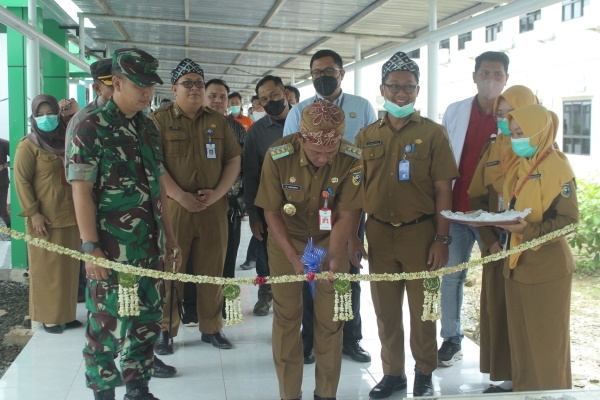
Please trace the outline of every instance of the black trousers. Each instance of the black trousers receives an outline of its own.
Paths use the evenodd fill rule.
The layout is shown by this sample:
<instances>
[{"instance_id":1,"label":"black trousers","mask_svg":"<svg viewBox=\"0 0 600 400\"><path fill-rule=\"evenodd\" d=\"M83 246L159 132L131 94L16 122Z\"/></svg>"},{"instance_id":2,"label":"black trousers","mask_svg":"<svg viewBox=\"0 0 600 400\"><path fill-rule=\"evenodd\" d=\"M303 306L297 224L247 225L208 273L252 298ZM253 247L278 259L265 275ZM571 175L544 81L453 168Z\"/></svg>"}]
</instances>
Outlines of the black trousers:
<instances>
[{"instance_id":1,"label":"black trousers","mask_svg":"<svg viewBox=\"0 0 600 400\"><path fill-rule=\"evenodd\" d=\"M343 345L353 344L362 339L362 323L360 313L360 299L361 291L360 282L351 282L352 296L352 306L354 317L352 320L345 322L343 332ZM314 304L310 289L308 282L304 282L302 295L303 301L302 334L302 340L305 348L313 348L313 330ZM363 213L357 234L359 238L364 244L365 220L365 215ZM360 274L360 268L351 264L350 271L351 274Z\"/></svg>"},{"instance_id":2,"label":"black trousers","mask_svg":"<svg viewBox=\"0 0 600 400\"><path fill-rule=\"evenodd\" d=\"M228 214L228 241L224 267L223 273L223 277L228 278L235 278L235 271L237 255L241 236L241 217L233 217ZM193 315L197 315L196 302L196 284L188 282L184 283L184 295L183 304L184 314L190 313ZM193 266L192 258L190 255L186 268L186 273L193 274Z\"/></svg>"}]
</instances>

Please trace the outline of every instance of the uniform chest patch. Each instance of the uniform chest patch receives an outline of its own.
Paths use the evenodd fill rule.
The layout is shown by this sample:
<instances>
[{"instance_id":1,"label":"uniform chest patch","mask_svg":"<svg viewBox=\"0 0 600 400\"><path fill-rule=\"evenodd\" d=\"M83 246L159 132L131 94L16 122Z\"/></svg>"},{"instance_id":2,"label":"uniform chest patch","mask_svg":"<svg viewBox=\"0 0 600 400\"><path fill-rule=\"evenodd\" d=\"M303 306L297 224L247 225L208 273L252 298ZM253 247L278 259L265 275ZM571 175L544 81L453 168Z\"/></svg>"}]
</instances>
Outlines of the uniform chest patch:
<instances>
[{"instance_id":1,"label":"uniform chest patch","mask_svg":"<svg viewBox=\"0 0 600 400\"><path fill-rule=\"evenodd\" d=\"M492 166L499 165L500 163L500 161L491 161L493 162L489 162L485 165L489 167Z\"/></svg>"},{"instance_id":2,"label":"uniform chest patch","mask_svg":"<svg viewBox=\"0 0 600 400\"><path fill-rule=\"evenodd\" d=\"M296 185L282 184L282 189L289 190L300 191L302 190L302 186L298 185Z\"/></svg>"},{"instance_id":3,"label":"uniform chest patch","mask_svg":"<svg viewBox=\"0 0 600 400\"><path fill-rule=\"evenodd\" d=\"M352 182L354 186L358 186L361 182L362 178L362 170L357 170L359 171L352 172Z\"/></svg>"},{"instance_id":4,"label":"uniform chest patch","mask_svg":"<svg viewBox=\"0 0 600 400\"><path fill-rule=\"evenodd\" d=\"M572 191L570 183L567 183L563 185L561 190L561 194L564 198L568 198L571 196L572 192Z\"/></svg>"},{"instance_id":5,"label":"uniform chest patch","mask_svg":"<svg viewBox=\"0 0 600 400\"><path fill-rule=\"evenodd\" d=\"M381 140L377 140L379 141L374 141L368 142L364 145L367 147L371 147L381 145Z\"/></svg>"},{"instance_id":6,"label":"uniform chest patch","mask_svg":"<svg viewBox=\"0 0 600 400\"><path fill-rule=\"evenodd\" d=\"M108 148L113 148L125 146L129 146L133 144L132 138L128 136L117 136L119 137L115 137L109 138L104 140L103 145Z\"/></svg>"}]
</instances>

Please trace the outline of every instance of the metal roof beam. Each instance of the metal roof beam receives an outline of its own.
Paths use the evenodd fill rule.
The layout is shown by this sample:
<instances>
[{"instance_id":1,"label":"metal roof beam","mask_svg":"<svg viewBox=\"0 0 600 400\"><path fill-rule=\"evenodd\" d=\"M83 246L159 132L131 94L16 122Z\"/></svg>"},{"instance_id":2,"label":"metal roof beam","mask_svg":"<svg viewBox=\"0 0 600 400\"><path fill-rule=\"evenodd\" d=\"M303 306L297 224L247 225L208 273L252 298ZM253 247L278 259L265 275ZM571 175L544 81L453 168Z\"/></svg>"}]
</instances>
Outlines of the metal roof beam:
<instances>
[{"instance_id":1,"label":"metal roof beam","mask_svg":"<svg viewBox=\"0 0 600 400\"><path fill-rule=\"evenodd\" d=\"M350 39L358 38L365 39L376 39L390 41L398 41L402 42L413 38L409 37L388 35L366 34L357 34L329 31L312 30L277 28L273 27L229 24L203 22L148 18L88 13L83 13L84 17L88 19L118 21L150 24L155 25L168 25L185 26L201 28L224 29L238 31L264 32L281 34L292 33L299 35L314 36L323 36L336 37ZM95 0L99 2L104 0Z\"/></svg>"},{"instance_id":2,"label":"metal roof beam","mask_svg":"<svg viewBox=\"0 0 600 400\"><path fill-rule=\"evenodd\" d=\"M305 71L309 70L308 66L306 67L276 67L253 65L244 65L240 64L232 65L229 63L215 63L211 62L199 61L199 64L202 66L231 67L240 68L253 69L268 70L266 69L275 70L283 70L290 71L294 70L299 71ZM166 59L158 59L159 63L173 63L177 64L182 60ZM394 45L398 45L395 42Z\"/></svg>"},{"instance_id":3,"label":"metal roof beam","mask_svg":"<svg viewBox=\"0 0 600 400\"><path fill-rule=\"evenodd\" d=\"M114 14L109 6L105 2L104 0L95 0L95 1L99 8L103 10L106 14L108 20L112 21L112 22L116 29L123 38L125 40L131 40L131 39L122 26L116 19Z\"/></svg>"},{"instance_id":4,"label":"metal roof beam","mask_svg":"<svg viewBox=\"0 0 600 400\"><path fill-rule=\"evenodd\" d=\"M311 56L303 55L299 56L295 53L291 53L267 51L246 50L234 49L215 48L207 47L178 45L174 44L160 43L129 41L105 40L95 39L99 43L110 43L122 45L129 45L139 47L150 47L178 49L185 49L218 53L236 53L256 55L264 55L288 57L292 56L297 57L309 57Z\"/></svg>"},{"instance_id":5,"label":"metal roof beam","mask_svg":"<svg viewBox=\"0 0 600 400\"><path fill-rule=\"evenodd\" d=\"M392 0L377 0L368 6L360 12L354 16L334 30L334 32L345 32L349 29L355 24L359 22L377 10L384 5Z\"/></svg>"},{"instance_id":6,"label":"metal roof beam","mask_svg":"<svg viewBox=\"0 0 600 400\"><path fill-rule=\"evenodd\" d=\"M244 74L228 73L206 72L205 70L204 75L215 76L230 76L235 77L256 78L261 78L264 76L262 75L248 75ZM166 69L157 69L158 73L166 73L170 74L172 70Z\"/></svg>"}]
</instances>

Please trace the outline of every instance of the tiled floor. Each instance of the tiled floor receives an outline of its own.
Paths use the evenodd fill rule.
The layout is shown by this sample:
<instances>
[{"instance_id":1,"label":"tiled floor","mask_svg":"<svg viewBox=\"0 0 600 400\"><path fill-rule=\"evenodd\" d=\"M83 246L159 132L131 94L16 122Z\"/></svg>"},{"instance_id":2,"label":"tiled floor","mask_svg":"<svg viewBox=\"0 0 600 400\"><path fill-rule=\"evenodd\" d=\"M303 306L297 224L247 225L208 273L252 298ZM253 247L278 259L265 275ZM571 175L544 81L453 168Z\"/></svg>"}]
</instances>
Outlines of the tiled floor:
<instances>
[{"instance_id":1,"label":"tiled floor","mask_svg":"<svg viewBox=\"0 0 600 400\"><path fill-rule=\"evenodd\" d=\"M182 327L175 343L175 355L161 357L166 363L177 367L179 373L171 379L152 379L151 390L159 399L193 400L224 400L279 399L277 381L271 353L271 335L272 315L265 317L257 317L252 314L252 307L256 299L257 287L244 285L241 292L245 322L241 325L224 328L224 332L234 345L232 350L219 350L201 341L198 328ZM91 391L85 387L83 361L81 352L84 340L83 329L66 330L62 335L54 335L38 330L18 358L0 381L0 400L80 400L93 398ZM368 284L362 284L361 313L363 324L363 335L362 346L372 354L372 363L356 363L344 355L337 399L368 399L368 392L383 376L379 353L380 349L375 317ZM489 385L488 376L478 372L479 348L466 338L463 343L464 359L452 367L434 371L434 382L436 395L457 395L480 392ZM304 399L312 400L315 364L305 366L303 386ZM248 241L250 237L248 226L244 221L240 248L237 265L244 262ZM392 398L399 399L412 396L412 371L407 367L409 380L408 391L397 392ZM405 329L407 336L407 366L415 365L408 347L408 325L405 319ZM85 321L86 311L81 303L78 309L78 320ZM255 270L243 271L238 269L235 273L239 276L254 276ZM117 399L122 398L125 390L117 387ZM368 266L365 262L365 273Z\"/></svg>"}]
</instances>

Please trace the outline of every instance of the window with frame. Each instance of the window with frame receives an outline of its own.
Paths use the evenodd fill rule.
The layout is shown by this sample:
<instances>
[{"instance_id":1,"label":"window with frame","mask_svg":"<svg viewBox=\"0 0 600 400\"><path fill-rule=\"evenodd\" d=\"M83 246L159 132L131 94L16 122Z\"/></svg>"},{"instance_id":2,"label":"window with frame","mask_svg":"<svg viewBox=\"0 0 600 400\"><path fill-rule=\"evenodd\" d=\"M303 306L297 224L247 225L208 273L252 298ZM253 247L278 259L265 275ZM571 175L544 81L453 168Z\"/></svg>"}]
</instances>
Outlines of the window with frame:
<instances>
[{"instance_id":1,"label":"window with frame","mask_svg":"<svg viewBox=\"0 0 600 400\"><path fill-rule=\"evenodd\" d=\"M486 43L496 41L499 32L502 32L503 28L503 24L504 23L500 22L495 24L487 26L486 27Z\"/></svg>"},{"instance_id":2,"label":"window with frame","mask_svg":"<svg viewBox=\"0 0 600 400\"><path fill-rule=\"evenodd\" d=\"M586 100L582 101L563 101L563 151L565 154L590 155L591 141L591 100Z\"/></svg>"},{"instance_id":3,"label":"window with frame","mask_svg":"<svg viewBox=\"0 0 600 400\"><path fill-rule=\"evenodd\" d=\"M578 18L584 16L584 7L589 5L589 0L567 0L562 2L562 21L566 21Z\"/></svg>"},{"instance_id":4,"label":"window with frame","mask_svg":"<svg viewBox=\"0 0 600 400\"><path fill-rule=\"evenodd\" d=\"M450 49L450 40L448 39L446 39L439 42L439 49Z\"/></svg>"},{"instance_id":5,"label":"window with frame","mask_svg":"<svg viewBox=\"0 0 600 400\"><path fill-rule=\"evenodd\" d=\"M531 31L534 29L534 22L541 19L541 10L537 10L537 11L532 12L522 16L520 16L520 33Z\"/></svg>"},{"instance_id":6,"label":"window with frame","mask_svg":"<svg viewBox=\"0 0 600 400\"><path fill-rule=\"evenodd\" d=\"M407 54L408 57L412 59L420 59L420 49L421 48L417 49L408 53Z\"/></svg>"},{"instance_id":7,"label":"window with frame","mask_svg":"<svg viewBox=\"0 0 600 400\"><path fill-rule=\"evenodd\" d=\"M466 46L466 42L471 41L472 39L472 32L467 32L469 33L462 34L458 36L458 50L464 50Z\"/></svg>"}]
</instances>

